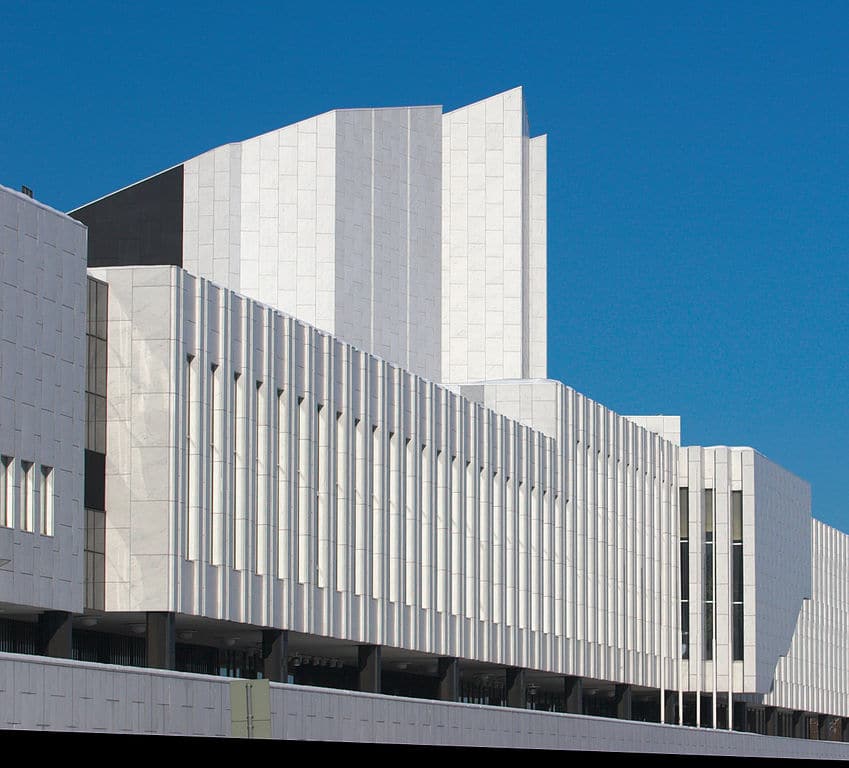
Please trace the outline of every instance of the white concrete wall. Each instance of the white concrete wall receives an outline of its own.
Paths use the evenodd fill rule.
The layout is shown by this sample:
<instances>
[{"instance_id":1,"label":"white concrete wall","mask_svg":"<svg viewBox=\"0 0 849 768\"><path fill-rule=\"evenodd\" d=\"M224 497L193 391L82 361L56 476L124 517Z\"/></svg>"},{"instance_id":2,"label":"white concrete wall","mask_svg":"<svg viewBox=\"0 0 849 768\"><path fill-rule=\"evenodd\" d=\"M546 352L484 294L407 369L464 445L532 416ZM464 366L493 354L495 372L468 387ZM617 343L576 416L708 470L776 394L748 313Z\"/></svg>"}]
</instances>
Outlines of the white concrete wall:
<instances>
[{"instance_id":1,"label":"white concrete wall","mask_svg":"<svg viewBox=\"0 0 849 768\"><path fill-rule=\"evenodd\" d=\"M440 320L440 235L441 111L439 107L343 110L329 112L245 141L220 147L184 163L184 267L189 271L293 315L360 348L436 381L441 379Z\"/></svg>"},{"instance_id":2,"label":"white concrete wall","mask_svg":"<svg viewBox=\"0 0 849 768\"><path fill-rule=\"evenodd\" d=\"M16 654L0 653L0 728L31 730L226 737L231 735L231 717L229 705L229 679L176 672L90 663Z\"/></svg>"},{"instance_id":3,"label":"white concrete wall","mask_svg":"<svg viewBox=\"0 0 849 768\"><path fill-rule=\"evenodd\" d=\"M845 717L849 715L849 602L849 536L816 520L812 520L811 597L803 600L789 649L782 654L775 669L775 681L770 692L764 699L767 704L807 711L835 713Z\"/></svg>"},{"instance_id":4,"label":"white concrete wall","mask_svg":"<svg viewBox=\"0 0 849 768\"><path fill-rule=\"evenodd\" d=\"M680 416L659 415L643 416L637 416L629 415L625 417L650 431L658 434L665 440L667 440L677 445L681 445L681 420Z\"/></svg>"},{"instance_id":5,"label":"white concrete wall","mask_svg":"<svg viewBox=\"0 0 849 768\"><path fill-rule=\"evenodd\" d=\"M546 250L546 137L530 139L522 89L517 88L443 115L442 231L442 365L444 381L456 383L484 380L544 377L546 368L546 291L545 272Z\"/></svg>"},{"instance_id":6,"label":"white concrete wall","mask_svg":"<svg viewBox=\"0 0 849 768\"><path fill-rule=\"evenodd\" d=\"M80 612L83 606L83 475L84 465L87 284L86 272L86 227L65 215L14 191L0 186L0 455L11 461L6 467L0 464L0 594L0 604ZM45 502L54 523L43 526L42 513ZM47 486L42 480L42 467L53 468ZM31 486L25 482L23 461L31 463L29 474Z\"/></svg>"},{"instance_id":7,"label":"white concrete wall","mask_svg":"<svg viewBox=\"0 0 849 768\"><path fill-rule=\"evenodd\" d=\"M644 681L653 687L675 689L678 683L677 516L677 447L555 380L482 382L460 387L463 395L554 438L562 507L561 532L554 549L554 591L561 596L555 616L556 631L563 631L575 646L574 674L603 679Z\"/></svg>"},{"instance_id":8,"label":"white concrete wall","mask_svg":"<svg viewBox=\"0 0 849 768\"><path fill-rule=\"evenodd\" d=\"M756 686L759 691L768 691L772 683L778 657L787 654L804 598L811 598L811 497L809 484L756 452L752 452L754 461L755 513L755 529L756 645ZM844 647L849 655L849 636Z\"/></svg>"},{"instance_id":9,"label":"white concrete wall","mask_svg":"<svg viewBox=\"0 0 849 768\"><path fill-rule=\"evenodd\" d=\"M106 479L106 528L105 605L108 610L120 605L147 604L150 610L174 610L168 591L176 586L177 555L172 549L173 510L179 491L179 467L174 447L176 437L172 423L175 396L183 384L180 378L184 367L172 342L180 319L176 298L171 293L172 275L168 266L90 270L91 275L100 279L109 274L108 333L107 351L108 367Z\"/></svg>"},{"instance_id":10,"label":"white concrete wall","mask_svg":"<svg viewBox=\"0 0 849 768\"><path fill-rule=\"evenodd\" d=\"M528 338L526 343L528 355L527 378L545 378L547 374L547 136L543 135L529 139L528 150L528 268L526 284L525 311L527 315Z\"/></svg>"},{"instance_id":11,"label":"white concrete wall","mask_svg":"<svg viewBox=\"0 0 849 768\"><path fill-rule=\"evenodd\" d=\"M581 446L562 460L550 437L357 350L302 323L175 268L95 269L91 272L110 285L110 385L132 393L129 402L111 399L107 467L107 610L166 610L531 668L645 685L674 687L674 646L669 641L675 614L661 609L662 580L661 529L669 530L675 453L657 437L555 382L543 382L537 408L547 403L556 418L558 439ZM210 400L212 363L217 365L213 433ZM191 356L191 399L187 401L187 356ZM239 397L233 445L234 398ZM112 453L115 445L127 446L123 456Z\"/></svg>"},{"instance_id":12,"label":"white concrete wall","mask_svg":"<svg viewBox=\"0 0 849 768\"><path fill-rule=\"evenodd\" d=\"M347 691L271 683L270 690L271 738L304 741L554 749L587 751L787 758L793 757L849 759L849 744L782 738L535 711L393 697ZM233 735L230 679L0 653L0 727L8 729L227 737Z\"/></svg>"},{"instance_id":13,"label":"white concrete wall","mask_svg":"<svg viewBox=\"0 0 849 768\"><path fill-rule=\"evenodd\" d=\"M250 248L251 236L255 234L250 217L244 217L249 234L242 238L241 183L241 164L242 146L236 142L209 151L185 163L183 167L183 265L192 272L205 274L210 278L240 291L242 285L242 259L254 258L244 270L246 287L252 285L250 264L255 267L256 254Z\"/></svg>"},{"instance_id":14,"label":"white concrete wall","mask_svg":"<svg viewBox=\"0 0 849 768\"><path fill-rule=\"evenodd\" d=\"M690 660L681 662L685 689L711 694L744 693L768 694L773 684L773 677L779 657L787 653L804 597L810 594L810 498L807 484L750 448L681 447L679 485L688 488L689 520ZM744 660L733 661L732 631L731 492L743 491L743 568ZM713 489L715 574L715 645L714 660L705 660L704 635L704 596L705 592L704 539L705 489Z\"/></svg>"}]
</instances>

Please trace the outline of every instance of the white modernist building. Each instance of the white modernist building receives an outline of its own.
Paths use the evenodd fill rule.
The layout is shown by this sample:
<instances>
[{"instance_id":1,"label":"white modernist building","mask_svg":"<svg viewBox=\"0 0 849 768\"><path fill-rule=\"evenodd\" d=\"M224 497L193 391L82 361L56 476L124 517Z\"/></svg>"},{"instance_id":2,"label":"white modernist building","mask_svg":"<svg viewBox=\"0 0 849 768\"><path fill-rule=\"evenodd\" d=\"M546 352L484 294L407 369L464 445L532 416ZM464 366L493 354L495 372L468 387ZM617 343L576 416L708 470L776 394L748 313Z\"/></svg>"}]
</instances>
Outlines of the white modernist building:
<instances>
[{"instance_id":1,"label":"white modernist building","mask_svg":"<svg viewBox=\"0 0 849 768\"><path fill-rule=\"evenodd\" d=\"M786 735L849 739L849 537L811 518L809 486L748 447L681 447L678 416L621 416L546 375L546 137L531 137L521 88L451 112L436 107L336 110L240 143L225 145L62 216L16 193L0 189L2 278L0 545L0 649L367 691Z\"/></svg>"}]
</instances>

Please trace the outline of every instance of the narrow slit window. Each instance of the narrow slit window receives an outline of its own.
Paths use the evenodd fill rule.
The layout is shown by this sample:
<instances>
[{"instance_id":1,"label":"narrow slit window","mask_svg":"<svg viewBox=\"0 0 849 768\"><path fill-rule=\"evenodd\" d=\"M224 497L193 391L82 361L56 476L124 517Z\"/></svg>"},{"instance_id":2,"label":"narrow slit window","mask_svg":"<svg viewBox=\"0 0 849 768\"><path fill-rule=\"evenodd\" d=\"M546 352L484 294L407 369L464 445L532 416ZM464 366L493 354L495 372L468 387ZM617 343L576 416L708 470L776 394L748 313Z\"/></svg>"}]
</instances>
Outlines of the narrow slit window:
<instances>
[{"instance_id":1,"label":"narrow slit window","mask_svg":"<svg viewBox=\"0 0 849 768\"><path fill-rule=\"evenodd\" d=\"M13 483L13 461L12 457L6 456L0 456L0 525L7 527L14 527Z\"/></svg>"},{"instance_id":2,"label":"narrow slit window","mask_svg":"<svg viewBox=\"0 0 849 768\"><path fill-rule=\"evenodd\" d=\"M284 532L288 532L288 526L285 519L285 512L288 502L287 492L288 488L287 481L288 477L287 466L287 431L284 389L277 389L276 417L277 421L277 474L276 479L277 491L275 497L275 515L277 530L278 551L277 556L277 574L280 578L286 571L288 560L287 544L288 540Z\"/></svg>"},{"instance_id":3,"label":"narrow slit window","mask_svg":"<svg viewBox=\"0 0 849 768\"><path fill-rule=\"evenodd\" d=\"M241 565L239 554L241 543L239 533L240 523L239 518L243 509L239 497L241 490L239 482L239 442L240 438L239 419L241 403L240 390L240 374L236 371L233 378L233 407L231 427L232 457L231 488L232 509L230 530L231 550L231 568L240 569Z\"/></svg>"},{"instance_id":4,"label":"narrow slit window","mask_svg":"<svg viewBox=\"0 0 849 768\"><path fill-rule=\"evenodd\" d=\"M54 504L53 481L53 471L51 467L45 466L41 466L41 473L40 504L40 533L49 536L54 536Z\"/></svg>"},{"instance_id":5,"label":"narrow slit window","mask_svg":"<svg viewBox=\"0 0 849 768\"><path fill-rule=\"evenodd\" d=\"M192 367L194 357L187 354L185 369L185 431L183 464L184 468L184 492L183 496L184 506L185 554L186 559L191 559L192 555L193 535L192 516L193 500L192 485L193 475L192 470L193 452L192 439L193 419L192 411L193 401L192 390L193 386Z\"/></svg>"},{"instance_id":6,"label":"narrow slit window","mask_svg":"<svg viewBox=\"0 0 849 768\"><path fill-rule=\"evenodd\" d=\"M714 628L714 620L715 616L714 605L714 494L713 489L705 489L704 494L704 630L703 634L704 640L704 660L713 660Z\"/></svg>"},{"instance_id":7,"label":"narrow slit window","mask_svg":"<svg viewBox=\"0 0 849 768\"><path fill-rule=\"evenodd\" d=\"M254 481L255 485L254 506L254 526L255 530L254 545L254 571L258 573L264 573L268 570L266 566L268 519L267 496L267 456L268 452L267 433L265 422L265 399L262 381L256 381L255 402L256 411L254 444L256 452L256 459L254 463Z\"/></svg>"},{"instance_id":8,"label":"narrow slit window","mask_svg":"<svg viewBox=\"0 0 849 768\"><path fill-rule=\"evenodd\" d=\"M689 567L689 487L680 487L679 492L679 529L680 563L681 643L681 656L682 660L688 660L690 655L689 620L689 582L690 578Z\"/></svg>"},{"instance_id":9,"label":"narrow slit window","mask_svg":"<svg viewBox=\"0 0 849 768\"><path fill-rule=\"evenodd\" d=\"M22 476L21 481L21 504L23 513L22 526L23 530L29 532L34 532L33 505L33 483L32 472L33 462L21 461Z\"/></svg>"},{"instance_id":10,"label":"narrow slit window","mask_svg":"<svg viewBox=\"0 0 849 768\"><path fill-rule=\"evenodd\" d=\"M733 660L738 661L743 660L744 653L743 582L743 495L742 491L731 491L732 530L732 634Z\"/></svg>"},{"instance_id":11,"label":"narrow slit window","mask_svg":"<svg viewBox=\"0 0 849 768\"><path fill-rule=\"evenodd\" d=\"M208 463L209 509L207 533L208 551L208 562L217 564L215 548L217 544L217 540L215 532L216 518L218 511L217 487L215 482L216 472L216 454L218 443L216 434L217 422L216 416L217 400L217 374L218 368L217 364L212 364L210 370L209 407L209 454Z\"/></svg>"}]
</instances>

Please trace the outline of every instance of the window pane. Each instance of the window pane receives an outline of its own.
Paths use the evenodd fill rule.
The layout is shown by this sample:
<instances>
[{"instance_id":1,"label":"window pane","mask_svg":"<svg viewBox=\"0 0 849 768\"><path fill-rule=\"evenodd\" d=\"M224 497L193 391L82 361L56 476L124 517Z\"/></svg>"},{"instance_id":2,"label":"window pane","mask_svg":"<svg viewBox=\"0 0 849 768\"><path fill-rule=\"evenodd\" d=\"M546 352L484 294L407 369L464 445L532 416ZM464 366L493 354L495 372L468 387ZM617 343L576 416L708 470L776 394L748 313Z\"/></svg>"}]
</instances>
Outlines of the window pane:
<instances>
[{"instance_id":1,"label":"window pane","mask_svg":"<svg viewBox=\"0 0 849 768\"><path fill-rule=\"evenodd\" d=\"M95 387L94 391L99 395L106 396L107 374L107 344L105 340L101 339L96 339L94 343L95 347Z\"/></svg>"},{"instance_id":2,"label":"window pane","mask_svg":"<svg viewBox=\"0 0 849 768\"><path fill-rule=\"evenodd\" d=\"M732 601L735 603L743 603L743 549L742 544L735 544L732 547Z\"/></svg>"},{"instance_id":3,"label":"window pane","mask_svg":"<svg viewBox=\"0 0 849 768\"><path fill-rule=\"evenodd\" d=\"M87 339L87 370L86 387L87 391L92 392L96 391L96 354L95 341L94 337L89 336Z\"/></svg>"},{"instance_id":4,"label":"window pane","mask_svg":"<svg viewBox=\"0 0 849 768\"><path fill-rule=\"evenodd\" d=\"M732 541L742 541L742 491L732 491L731 497L732 507Z\"/></svg>"},{"instance_id":5,"label":"window pane","mask_svg":"<svg viewBox=\"0 0 849 768\"><path fill-rule=\"evenodd\" d=\"M93 280L89 279L88 284L87 309L87 334L93 334L94 332L96 313L96 284Z\"/></svg>"},{"instance_id":6,"label":"window pane","mask_svg":"<svg viewBox=\"0 0 849 768\"><path fill-rule=\"evenodd\" d=\"M705 660L712 660L713 656L713 603L706 603L704 613L704 638L705 640L704 655Z\"/></svg>"},{"instance_id":7,"label":"window pane","mask_svg":"<svg viewBox=\"0 0 849 768\"><path fill-rule=\"evenodd\" d=\"M95 436L93 450L99 453L106 454L106 402L105 397L93 396L95 407Z\"/></svg>"},{"instance_id":8,"label":"window pane","mask_svg":"<svg viewBox=\"0 0 849 768\"><path fill-rule=\"evenodd\" d=\"M705 593L705 601L713 601L713 544L706 544L704 554L704 571Z\"/></svg>"},{"instance_id":9,"label":"window pane","mask_svg":"<svg viewBox=\"0 0 849 768\"><path fill-rule=\"evenodd\" d=\"M743 660L744 653L743 604L735 604L733 607L732 619L733 629L733 660Z\"/></svg>"},{"instance_id":10,"label":"window pane","mask_svg":"<svg viewBox=\"0 0 849 768\"><path fill-rule=\"evenodd\" d=\"M95 330L98 337L105 340L107 337L107 324L108 316L107 312L108 306L108 286L102 283L98 283L97 288L97 322Z\"/></svg>"},{"instance_id":11,"label":"window pane","mask_svg":"<svg viewBox=\"0 0 849 768\"><path fill-rule=\"evenodd\" d=\"M679 489L679 534L682 539L688 539L689 509L689 490L686 486Z\"/></svg>"}]
</instances>

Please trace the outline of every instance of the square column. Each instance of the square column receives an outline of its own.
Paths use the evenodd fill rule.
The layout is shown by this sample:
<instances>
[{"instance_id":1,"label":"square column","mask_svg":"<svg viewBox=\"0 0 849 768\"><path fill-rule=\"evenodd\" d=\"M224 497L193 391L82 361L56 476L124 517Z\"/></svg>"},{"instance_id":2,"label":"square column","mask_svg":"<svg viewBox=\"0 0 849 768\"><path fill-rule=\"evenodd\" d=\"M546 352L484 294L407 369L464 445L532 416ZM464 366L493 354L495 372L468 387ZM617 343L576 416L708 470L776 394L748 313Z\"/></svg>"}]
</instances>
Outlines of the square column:
<instances>
[{"instance_id":1,"label":"square column","mask_svg":"<svg viewBox=\"0 0 849 768\"><path fill-rule=\"evenodd\" d=\"M792 734L794 738L807 738L806 716L804 712L796 710L792 712L791 725Z\"/></svg>"},{"instance_id":2,"label":"square column","mask_svg":"<svg viewBox=\"0 0 849 768\"><path fill-rule=\"evenodd\" d=\"M40 653L46 656L57 658L72 658L72 614L64 611L46 611L38 616L38 632L40 648Z\"/></svg>"},{"instance_id":3,"label":"square column","mask_svg":"<svg viewBox=\"0 0 849 768\"><path fill-rule=\"evenodd\" d=\"M358 658L359 690L363 692L381 693L381 647L376 645L360 645L358 648Z\"/></svg>"},{"instance_id":4,"label":"square column","mask_svg":"<svg viewBox=\"0 0 849 768\"><path fill-rule=\"evenodd\" d=\"M263 677L271 681L284 683L288 681L288 631L276 629L264 629L262 635Z\"/></svg>"},{"instance_id":5,"label":"square column","mask_svg":"<svg viewBox=\"0 0 849 768\"><path fill-rule=\"evenodd\" d=\"M507 668L505 675L507 706L517 708L525 708L526 702L526 670L519 668Z\"/></svg>"},{"instance_id":6,"label":"square column","mask_svg":"<svg viewBox=\"0 0 849 768\"><path fill-rule=\"evenodd\" d=\"M677 714L678 696L676 691L665 690L664 695L664 722L667 724L677 724L678 720Z\"/></svg>"},{"instance_id":7,"label":"square column","mask_svg":"<svg viewBox=\"0 0 849 768\"><path fill-rule=\"evenodd\" d=\"M765 734L771 736L777 736L777 723L778 715L776 707L764 707L765 730Z\"/></svg>"},{"instance_id":8,"label":"square column","mask_svg":"<svg viewBox=\"0 0 849 768\"><path fill-rule=\"evenodd\" d=\"M616 718L628 720L632 719L632 689L630 685L616 684L614 694L614 701L616 709Z\"/></svg>"},{"instance_id":9,"label":"square column","mask_svg":"<svg viewBox=\"0 0 849 768\"><path fill-rule=\"evenodd\" d=\"M748 729L748 709L746 701L734 701L732 705L732 729L741 732L746 732Z\"/></svg>"},{"instance_id":10,"label":"square column","mask_svg":"<svg viewBox=\"0 0 849 768\"><path fill-rule=\"evenodd\" d=\"M171 612L147 612L146 617L146 634L147 666L152 668L173 670L176 666L175 637L175 614Z\"/></svg>"},{"instance_id":11,"label":"square column","mask_svg":"<svg viewBox=\"0 0 849 768\"><path fill-rule=\"evenodd\" d=\"M443 657L438 659L438 675L439 679L438 690L438 699L444 701L458 701L460 692L459 667L458 659L450 657Z\"/></svg>"},{"instance_id":12,"label":"square column","mask_svg":"<svg viewBox=\"0 0 849 768\"><path fill-rule=\"evenodd\" d=\"M568 676L564 678L564 692L566 708L566 713L577 714L583 714L583 681L581 677Z\"/></svg>"}]
</instances>

